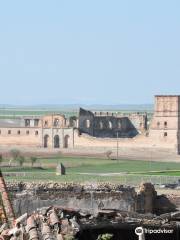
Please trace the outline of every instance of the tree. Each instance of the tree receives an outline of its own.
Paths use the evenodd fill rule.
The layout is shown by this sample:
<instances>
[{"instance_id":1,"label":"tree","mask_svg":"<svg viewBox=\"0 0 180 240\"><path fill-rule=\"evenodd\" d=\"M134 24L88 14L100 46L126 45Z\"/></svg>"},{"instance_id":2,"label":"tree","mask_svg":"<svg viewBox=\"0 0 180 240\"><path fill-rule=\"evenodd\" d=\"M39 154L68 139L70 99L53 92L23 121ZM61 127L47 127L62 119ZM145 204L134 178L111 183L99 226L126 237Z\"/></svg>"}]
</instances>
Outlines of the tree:
<instances>
[{"instance_id":1,"label":"tree","mask_svg":"<svg viewBox=\"0 0 180 240\"><path fill-rule=\"evenodd\" d=\"M9 161L9 166L11 166L12 161L16 161L17 157L21 156L20 155L20 151L17 149L12 149L10 152L11 157L12 157Z\"/></svg>"},{"instance_id":2,"label":"tree","mask_svg":"<svg viewBox=\"0 0 180 240\"><path fill-rule=\"evenodd\" d=\"M33 156L31 157L30 158L32 168L37 161L37 157Z\"/></svg>"},{"instance_id":3,"label":"tree","mask_svg":"<svg viewBox=\"0 0 180 240\"><path fill-rule=\"evenodd\" d=\"M111 150L107 150L109 151L105 152L105 154L108 160L109 159L110 159L111 154L112 156L112 151Z\"/></svg>"},{"instance_id":4,"label":"tree","mask_svg":"<svg viewBox=\"0 0 180 240\"><path fill-rule=\"evenodd\" d=\"M14 161L16 161L16 159L20 156L21 152L17 149L12 149L10 152L11 155Z\"/></svg>"},{"instance_id":5,"label":"tree","mask_svg":"<svg viewBox=\"0 0 180 240\"><path fill-rule=\"evenodd\" d=\"M19 164L21 167L22 167L25 161L25 157L23 156L18 156L16 159L16 160Z\"/></svg>"}]
</instances>

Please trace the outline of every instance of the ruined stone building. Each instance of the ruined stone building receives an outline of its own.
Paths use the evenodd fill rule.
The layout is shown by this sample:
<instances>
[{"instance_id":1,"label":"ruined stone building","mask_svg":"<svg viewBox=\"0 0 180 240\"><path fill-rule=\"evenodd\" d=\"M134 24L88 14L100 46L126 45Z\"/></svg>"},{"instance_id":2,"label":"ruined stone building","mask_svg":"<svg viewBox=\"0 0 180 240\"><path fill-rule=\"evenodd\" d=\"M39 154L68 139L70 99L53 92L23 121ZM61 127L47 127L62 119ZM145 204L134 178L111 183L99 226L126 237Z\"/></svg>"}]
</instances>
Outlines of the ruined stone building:
<instances>
[{"instance_id":1,"label":"ruined stone building","mask_svg":"<svg viewBox=\"0 0 180 240\"><path fill-rule=\"evenodd\" d=\"M80 108L79 113L79 117L73 117L67 118L63 115L59 114L42 116L29 116L12 119L0 119L0 145L21 146L43 148L53 148L57 149L66 148L103 148L111 149L116 147L117 139L121 147L149 148L153 147L168 149L173 152L180 153L180 96L175 95L171 96L164 95L162 96L155 96L155 104L153 117L149 125L148 124L147 113L120 114L107 112L93 112Z\"/></svg>"},{"instance_id":2,"label":"ruined stone building","mask_svg":"<svg viewBox=\"0 0 180 240\"><path fill-rule=\"evenodd\" d=\"M31 116L21 117L13 119L0 119L0 143L4 145L8 144L9 145L15 145L32 146L48 148L48 147L55 148L60 148L65 147L63 148L73 147L73 128L69 126L69 122L64 115L49 115L41 117Z\"/></svg>"},{"instance_id":3,"label":"ruined stone building","mask_svg":"<svg viewBox=\"0 0 180 240\"><path fill-rule=\"evenodd\" d=\"M151 124L149 137L153 139L155 143L158 142L163 145L165 143L170 145L170 146L174 145L174 147L179 154L180 152L180 96L178 95L159 95L155 97L155 108L153 118Z\"/></svg>"},{"instance_id":4,"label":"ruined stone building","mask_svg":"<svg viewBox=\"0 0 180 240\"><path fill-rule=\"evenodd\" d=\"M119 137L124 138L129 138L134 137L139 134L147 130L147 115L146 113L142 114L138 113L129 114L129 115L120 114L105 112L93 112L85 110L81 108L80 107L79 116L79 129L80 133L86 133L90 135L91 136L104 138L105 137L115 138Z\"/></svg>"}]
</instances>

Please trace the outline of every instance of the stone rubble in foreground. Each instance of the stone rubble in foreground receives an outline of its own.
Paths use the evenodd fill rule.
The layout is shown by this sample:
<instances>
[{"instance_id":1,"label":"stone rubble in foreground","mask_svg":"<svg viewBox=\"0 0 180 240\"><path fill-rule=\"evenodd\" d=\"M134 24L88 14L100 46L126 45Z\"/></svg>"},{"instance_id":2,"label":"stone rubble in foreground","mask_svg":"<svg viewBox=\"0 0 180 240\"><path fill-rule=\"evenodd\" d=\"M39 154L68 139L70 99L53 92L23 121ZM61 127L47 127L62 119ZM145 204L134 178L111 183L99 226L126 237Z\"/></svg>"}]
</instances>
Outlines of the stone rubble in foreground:
<instances>
[{"instance_id":1,"label":"stone rubble in foreground","mask_svg":"<svg viewBox=\"0 0 180 240\"><path fill-rule=\"evenodd\" d=\"M152 226L161 228L162 227L171 228L175 228L180 222L180 211L171 213L163 214L158 216L151 214L140 214L136 213L124 212L116 210L103 209L98 211L96 215L93 215L88 212L75 209L66 208L55 206L49 207L44 207L40 209L29 215L27 213L21 216L15 220L12 227L10 229L8 223L1 223L0 228L0 239L7 240L14 240L18 239L27 240L36 240L41 239L45 240L52 239L56 239L61 240L69 238L70 239L79 239L78 236L80 236L85 229L91 229L92 231L101 227L106 228L112 226L115 228L121 228L124 226L141 226L148 227Z\"/></svg>"}]
</instances>

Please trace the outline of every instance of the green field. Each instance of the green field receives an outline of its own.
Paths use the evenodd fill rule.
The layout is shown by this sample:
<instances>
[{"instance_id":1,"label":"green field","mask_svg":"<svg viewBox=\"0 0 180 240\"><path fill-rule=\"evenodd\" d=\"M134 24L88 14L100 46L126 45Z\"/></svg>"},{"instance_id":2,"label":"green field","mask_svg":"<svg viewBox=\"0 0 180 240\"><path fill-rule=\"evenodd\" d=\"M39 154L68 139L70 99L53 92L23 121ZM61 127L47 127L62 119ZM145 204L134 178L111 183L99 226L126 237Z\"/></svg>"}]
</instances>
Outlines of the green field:
<instances>
[{"instance_id":1,"label":"green field","mask_svg":"<svg viewBox=\"0 0 180 240\"><path fill-rule=\"evenodd\" d=\"M36 106L32 107L4 107L0 106L0 119L4 119L9 118L11 119L16 118L22 116L39 116L51 114L60 114L58 113L65 115L67 118L73 116L78 116L79 106L73 107L72 108L66 107L58 107L54 106L40 107ZM136 112L142 113L147 112L148 118L149 119L151 119L152 115L152 109L147 108L147 109L140 110L132 108L132 109L127 110L123 109L124 110L118 109L108 109L110 108L104 109L97 109L95 108L91 111L103 111L107 112L107 111L115 113L124 114L130 114ZM88 109L88 106L85 107Z\"/></svg>"},{"instance_id":2,"label":"green field","mask_svg":"<svg viewBox=\"0 0 180 240\"><path fill-rule=\"evenodd\" d=\"M2 167L2 171L6 174L6 179L10 181L47 181L70 182L102 182L127 183L131 184L145 180L154 179L155 182L159 181L160 183L167 180L165 179L169 178L173 181L177 180L180 175L180 163L156 162L151 161L119 160L113 160L93 158L67 157L58 157L60 158L39 159L33 169L27 159L23 167L15 166L17 167ZM66 168L66 176L56 176L56 169L57 163L61 163L60 162L64 164Z\"/></svg>"}]
</instances>

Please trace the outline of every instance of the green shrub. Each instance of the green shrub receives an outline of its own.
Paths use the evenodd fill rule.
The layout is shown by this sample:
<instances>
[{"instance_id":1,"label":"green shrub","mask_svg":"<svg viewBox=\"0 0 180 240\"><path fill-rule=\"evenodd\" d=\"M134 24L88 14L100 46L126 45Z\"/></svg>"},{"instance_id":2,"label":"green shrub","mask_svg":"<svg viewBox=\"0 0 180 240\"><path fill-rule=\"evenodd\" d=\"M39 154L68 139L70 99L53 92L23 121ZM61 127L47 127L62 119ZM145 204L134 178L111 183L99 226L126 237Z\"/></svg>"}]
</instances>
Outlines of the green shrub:
<instances>
[{"instance_id":1,"label":"green shrub","mask_svg":"<svg viewBox=\"0 0 180 240\"><path fill-rule=\"evenodd\" d=\"M25 157L23 156L18 156L16 159L16 160L19 164L21 167L22 167L25 161Z\"/></svg>"},{"instance_id":2,"label":"green shrub","mask_svg":"<svg viewBox=\"0 0 180 240\"><path fill-rule=\"evenodd\" d=\"M32 156L30 159L31 163L32 168L37 161L37 157Z\"/></svg>"},{"instance_id":3,"label":"green shrub","mask_svg":"<svg viewBox=\"0 0 180 240\"><path fill-rule=\"evenodd\" d=\"M113 234L109 234L107 233L105 234L99 235L97 240L111 240L113 238Z\"/></svg>"},{"instance_id":4,"label":"green shrub","mask_svg":"<svg viewBox=\"0 0 180 240\"><path fill-rule=\"evenodd\" d=\"M11 155L14 161L16 161L16 159L20 156L21 152L17 149L12 149L10 152Z\"/></svg>"}]
</instances>

